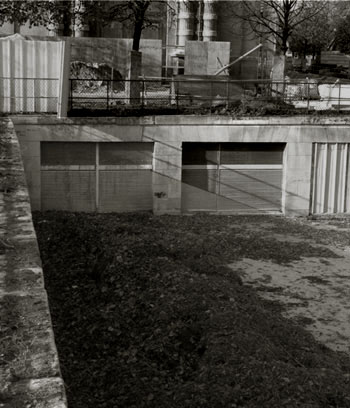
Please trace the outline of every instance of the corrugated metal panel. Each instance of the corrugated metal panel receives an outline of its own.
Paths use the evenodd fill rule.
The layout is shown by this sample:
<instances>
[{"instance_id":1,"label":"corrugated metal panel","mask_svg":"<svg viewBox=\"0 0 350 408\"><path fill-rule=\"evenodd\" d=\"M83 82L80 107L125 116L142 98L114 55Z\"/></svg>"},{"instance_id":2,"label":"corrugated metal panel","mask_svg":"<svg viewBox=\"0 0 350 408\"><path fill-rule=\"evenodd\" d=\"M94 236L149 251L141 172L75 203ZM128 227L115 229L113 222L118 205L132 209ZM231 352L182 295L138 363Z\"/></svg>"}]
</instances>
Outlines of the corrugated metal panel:
<instances>
[{"instance_id":1,"label":"corrugated metal panel","mask_svg":"<svg viewBox=\"0 0 350 408\"><path fill-rule=\"evenodd\" d=\"M313 151L313 161L314 165L313 169L312 198L311 212L315 214L328 214L349 212L349 206L350 202L349 193L349 144L343 143L315 143Z\"/></svg>"},{"instance_id":2,"label":"corrugated metal panel","mask_svg":"<svg viewBox=\"0 0 350 408\"><path fill-rule=\"evenodd\" d=\"M96 183L96 175L94 171L41 171L41 200L42 210L56 210L79 211L95 211L95 199L96 191L95 187Z\"/></svg>"},{"instance_id":3,"label":"corrugated metal panel","mask_svg":"<svg viewBox=\"0 0 350 408\"><path fill-rule=\"evenodd\" d=\"M282 169L270 170L220 170L219 197L224 199L218 199L218 210L222 211L226 210L243 212L276 211L281 211L282 177Z\"/></svg>"},{"instance_id":4,"label":"corrugated metal panel","mask_svg":"<svg viewBox=\"0 0 350 408\"><path fill-rule=\"evenodd\" d=\"M0 111L5 112L56 112L59 87L60 70L62 54L62 41L43 41L25 40L22 36L16 35L0 39Z\"/></svg>"},{"instance_id":5,"label":"corrugated metal panel","mask_svg":"<svg viewBox=\"0 0 350 408\"><path fill-rule=\"evenodd\" d=\"M153 206L152 181L152 170L120 170L116 171L99 171L99 211L103 212L152 210Z\"/></svg>"},{"instance_id":6,"label":"corrugated metal panel","mask_svg":"<svg viewBox=\"0 0 350 408\"><path fill-rule=\"evenodd\" d=\"M95 165L96 157L96 143L80 142L41 142L41 165Z\"/></svg>"}]
</instances>

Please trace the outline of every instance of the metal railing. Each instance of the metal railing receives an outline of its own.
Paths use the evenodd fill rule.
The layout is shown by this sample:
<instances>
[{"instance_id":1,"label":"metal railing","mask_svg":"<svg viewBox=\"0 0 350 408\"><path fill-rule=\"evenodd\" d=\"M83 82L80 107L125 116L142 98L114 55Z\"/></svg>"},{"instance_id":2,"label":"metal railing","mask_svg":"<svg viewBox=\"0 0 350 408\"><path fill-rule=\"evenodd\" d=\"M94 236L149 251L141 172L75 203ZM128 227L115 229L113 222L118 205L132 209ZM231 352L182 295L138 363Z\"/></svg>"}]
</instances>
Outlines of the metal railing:
<instances>
[{"instance_id":1,"label":"metal railing","mask_svg":"<svg viewBox=\"0 0 350 408\"><path fill-rule=\"evenodd\" d=\"M171 79L167 78L130 80L122 80L70 79L69 111L74 112L81 110L96 111L121 111L126 108L147 109L171 109L178 113L194 112L205 109L212 111L223 109L245 108L256 109L273 106L281 111L312 112L319 110L330 111L350 110L350 81L344 81L338 80L333 83L318 83L314 80L291 80L287 81L255 80L244 81L221 79L184 79L176 77Z\"/></svg>"},{"instance_id":2,"label":"metal railing","mask_svg":"<svg viewBox=\"0 0 350 408\"><path fill-rule=\"evenodd\" d=\"M59 87L59 79L37 78L6 78L2 77L0 80L0 112L9 113L53 113L57 112L57 106Z\"/></svg>"},{"instance_id":3,"label":"metal railing","mask_svg":"<svg viewBox=\"0 0 350 408\"><path fill-rule=\"evenodd\" d=\"M315 82L317 80L291 80L287 81L255 80L246 81L230 80L226 78L210 79L174 77L175 78L147 78L135 80L126 80L70 79L69 111L73 114L79 112L96 112L96 115L111 114L119 115L132 110L138 110L141 114L149 112L196 113L196 112L213 113L236 111L240 112L249 111L260 113L308 113L318 111L350 111L350 81L339 79L332 83ZM59 89L59 80L38 78L0 78L0 112L15 113L56 113Z\"/></svg>"}]
</instances>

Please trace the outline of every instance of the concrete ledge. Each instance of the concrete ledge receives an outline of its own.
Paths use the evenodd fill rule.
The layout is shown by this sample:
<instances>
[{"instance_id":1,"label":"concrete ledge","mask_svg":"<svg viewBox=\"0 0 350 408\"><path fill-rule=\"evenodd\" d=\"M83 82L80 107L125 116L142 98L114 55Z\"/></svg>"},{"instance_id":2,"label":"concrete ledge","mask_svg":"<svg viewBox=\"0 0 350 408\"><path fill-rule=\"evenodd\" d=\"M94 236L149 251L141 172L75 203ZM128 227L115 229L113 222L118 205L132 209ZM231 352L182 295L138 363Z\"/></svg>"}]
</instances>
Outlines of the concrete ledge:
<instances>
[{"instance_id":1,"label":"concrete ledge","mask_svg":"<svg viewBox=\"0 0 350 408\"><path fill-rule=\"evenodd\" d=\"M312 125L318 126L329 125L350 126L350 115L332 116L277 116L255 117L244 117L239 119L228 116L214 115L165 115L137 117L72 117L59 119L56 115L48 116L23 116L13 116L11 119L15 125L33 125L37 124L54 125L60 124L65 125L93 125L106 124L131 126L140 125L144 126L151 125L203 125L207 126L216 125L230 126L241 125L289 125L293 126Z\"/></svg>"},{"instance_id":2,"label":"concrete ledge","mask_svg":"<svg viewBox=\"0 0 350 408\"><path fill-rule=\"evenodd\" d=\"M35 231L32 223L31 210L18 141L11 120L0 120L0 127L0 238L0 344L0 408L21 407L65 408L67 405L63 381L61 377L46 292L44 288L43 275Z\"/></svg>"}]
</instances>

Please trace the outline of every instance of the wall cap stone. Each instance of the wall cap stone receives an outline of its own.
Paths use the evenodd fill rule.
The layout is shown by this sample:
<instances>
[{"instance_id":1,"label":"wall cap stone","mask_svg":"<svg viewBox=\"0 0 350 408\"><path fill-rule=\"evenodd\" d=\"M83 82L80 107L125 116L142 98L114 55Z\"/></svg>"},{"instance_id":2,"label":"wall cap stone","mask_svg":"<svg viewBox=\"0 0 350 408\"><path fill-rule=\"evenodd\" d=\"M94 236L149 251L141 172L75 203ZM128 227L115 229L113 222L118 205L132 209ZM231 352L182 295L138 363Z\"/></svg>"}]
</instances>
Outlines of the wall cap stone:
<instances>
[{"instance_id":1,"label":"wall cap stone","mask_svg":"<svg viewBox=\"0 0 350 408\"><path fill-rule=\"evenodd\" d=\"M55 125L59 124L64 125L114 125L133 126L137 125L146 126L161 125L165 126L172 125L189 125L222 126L233 125L231 126L244 125L248 126L281 125L300 126L307 125L324 126L328 125L341 126L350 126L350 115L332 116L290 116L286 117L280 116L253 117L237 119L226 116L212 115L213 116L185 115L167 115L136 117L72 117L59 119L54 115L37 116L33 115L27 116L21 116L15 116L11 117L12 122L16 125L36 124Z\"/></svg>"},{"instance_id":2,"label":"wall cap stone","mask_svg":"<svg viewBox=\"0 0 350 408\"><path fill-rule=\"evenodd\" d=\"M60 370L47 297L36 236L32 220L30 203L18 141L11 120L0 119L0 167L4 170L0 179L0 221L1 225L0 250L0 319L1 323L0 340L1 347L0 360L0 407L27 407L66 408L67 404L64 386Z\"/></svg>"}]
</instances>

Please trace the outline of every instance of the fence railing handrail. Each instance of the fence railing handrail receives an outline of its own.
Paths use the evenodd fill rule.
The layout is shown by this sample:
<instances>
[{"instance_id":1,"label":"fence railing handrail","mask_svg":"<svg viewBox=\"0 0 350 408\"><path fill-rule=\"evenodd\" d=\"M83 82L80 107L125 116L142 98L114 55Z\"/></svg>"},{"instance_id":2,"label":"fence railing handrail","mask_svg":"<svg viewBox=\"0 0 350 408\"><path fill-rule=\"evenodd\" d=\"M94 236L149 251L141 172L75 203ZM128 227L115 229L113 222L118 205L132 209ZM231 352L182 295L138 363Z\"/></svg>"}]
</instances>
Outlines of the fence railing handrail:
<instances>
[{"instance_id":1,"label":"fence railing handrail","mask_svg":"<svg viewBox=\"0 0 350 408\"><path fill-rule=\"evenodd\" d=\"M250 84L268 84L303 85L301 84L310 85L327 85L336 86L340 84L343 85L350 85L350 80L341 80L334 82L325 81L321 80L319 81L311 80L289 79L283 80L261 79L255 79L239 80L229 79L225 80L223 79L219 79L191 78L183 78L179 79L175 78L159 77L145 77L147 78L129 79L122 79L100 78L70 78L70 81L75 81L108 82L154 82L183 83L187 82L216 83ZM18 78L11 78L14 79L20 79Z\"/></svg>"},{"instance_id":2,"label":"fence railing handrail","mask_svg":"<svg viewBox=\"0 0 350 408\"><path fill-rule=\"evenodd\" d=\"M0 77L0 79L5 79L16 80L20 79L21 80L56 80L56 81L60 79L58 78L42 78L22 77Z\"/></svg>"}]
</instances>

